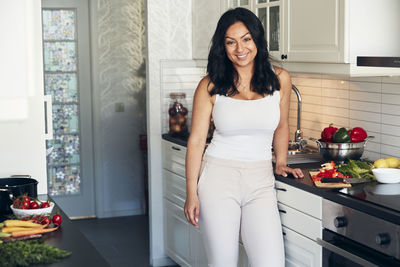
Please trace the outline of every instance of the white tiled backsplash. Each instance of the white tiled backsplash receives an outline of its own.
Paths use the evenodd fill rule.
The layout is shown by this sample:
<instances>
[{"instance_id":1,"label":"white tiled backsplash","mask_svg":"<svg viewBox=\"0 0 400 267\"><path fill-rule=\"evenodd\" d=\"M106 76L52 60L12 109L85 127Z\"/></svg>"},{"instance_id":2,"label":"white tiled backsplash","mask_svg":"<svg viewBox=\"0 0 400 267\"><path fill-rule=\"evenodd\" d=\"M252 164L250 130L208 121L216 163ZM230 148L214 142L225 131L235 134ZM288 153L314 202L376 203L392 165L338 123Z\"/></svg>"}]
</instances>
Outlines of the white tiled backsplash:
<instances>
[{"instance_id":1,"label":"white tiled backsplash","mask_svg":"<svg viewBox=\"0 0 400 267\"><path fill-rule=\"evenodd\" d=\"M337 77L318 74L292 73L292 81L300 91L302 98L302 117L301 126L305 138L311 137L320 138L320 132L332 122L337 127L351 128L358 126L365 128L368 134L376 138L368 142L363 157L373 160L381 157L392 156L400 157L400 77L365 77L361 78ZM167 115L167 110L169 102L169 92L186 92L189 112L188 116L190 124L193 95L199 81L205 74L206 61L181 61L165 61L161 63L161 87L163 125L162 126L163 133L168 132ZM290 119L290 139L294 137L297 121L297 99L294 92L291 96ZM311 141L307 141L312 145L317 146Z\"/></svg>"}]
</instances>

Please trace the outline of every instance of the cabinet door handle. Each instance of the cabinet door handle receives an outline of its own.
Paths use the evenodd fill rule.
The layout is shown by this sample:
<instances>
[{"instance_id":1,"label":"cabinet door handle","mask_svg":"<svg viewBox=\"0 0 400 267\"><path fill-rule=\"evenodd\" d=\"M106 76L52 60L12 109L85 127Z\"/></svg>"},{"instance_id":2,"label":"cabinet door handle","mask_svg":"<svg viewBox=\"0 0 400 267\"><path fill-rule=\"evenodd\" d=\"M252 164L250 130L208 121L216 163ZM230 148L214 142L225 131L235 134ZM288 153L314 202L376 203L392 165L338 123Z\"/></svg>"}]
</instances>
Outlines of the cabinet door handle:
<instances>
[{"instance_id":1,"label":"cabinet door handle","mask_svg":"<svg viewBox=\"0 0 400 267\"><path fill-rule=\"evenodd\" d=\"M279 212L282 213L286 214L286 211L284 210L278 209Z\"/></svg>"},{"instance_id":2,"label":"cabinet door handle","mask_svg":"<svg viewBox=\"0 0 400 267\"><path fill-rule=\"evenodd\" d=\"M287 190L284 188L274 188L277 190L286 192Z\"/></svg>"},{"instance_id":3,"label":"cabinet door handle","mask_svg":"<svg viewBox=\"0 0 400 267\"><path fill-rule=\"evenodd\" d=\"M53 138L53 123L52 104L52 95L45 95L44 98L44 103L45 123L45 140L52 140Z\"/></svg>"},{"instance_id":4,"label":"cabinet door handle","mask_svg":"<svg viewBox=\"0 0 400 267\"><path fill-rule=\"evenodd\" d=\"M361 265L362 266L374 267L378 267L378 265L376 265L364 259L345 250L319 238L316 238L316 243L323 247L323 248L328 250L345 258L349 259L349 260Z\"/></svg>"},{"instance_id":5,"label":"cabinet door handle","mask_svg":"<svg viewBox=\"0 0 400 267\"><path fill-rule=\"evenodd\" d=\"M177 147L173 146L172 147L173 150L180 151L181 149Z\"/></svg>"},{"instance_id":6,"label":"cabinet door handle","mask_svg":"<svg viewBox=\"0 0 400 267\"><path fill-rule=\"evenodd\" d=\"M286 233L284 232L282 232L283 236L286 236Z\"/></svg>"},{"instance_id":7,"label":"cabinet door handle","mask_svg":"<svg viewBox=\"0 0 400 267\"><path fill-rule=\"evenodd\" d=\"M287 55L283 54L282 53L281 58L282 60L287 59Z\"/></svg>"}]
</instances>

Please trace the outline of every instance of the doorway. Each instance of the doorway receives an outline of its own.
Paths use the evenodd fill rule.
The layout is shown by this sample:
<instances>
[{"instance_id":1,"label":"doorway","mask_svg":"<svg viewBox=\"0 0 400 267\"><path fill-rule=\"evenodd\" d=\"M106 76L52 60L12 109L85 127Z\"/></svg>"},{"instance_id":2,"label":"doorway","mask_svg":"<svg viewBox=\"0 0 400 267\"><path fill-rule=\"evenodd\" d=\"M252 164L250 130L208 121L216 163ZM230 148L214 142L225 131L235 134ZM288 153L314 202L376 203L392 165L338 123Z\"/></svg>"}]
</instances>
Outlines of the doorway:
<instances>
[{"instance_id":1,"label":"doorway","mask_svg":"<svg viewBox=\"0 0 400 267\"><path fill-rule=\"evenodd\" d=\"M53 139L46 141L47 161L48 193L66 214L71 218L81 218L96 217L94 185L92 111L92 99L89 28L89 4L87 0L42 0L43 63L45 95L51 95L52 101L52 111Z\"/></svg>"}]
</instances>

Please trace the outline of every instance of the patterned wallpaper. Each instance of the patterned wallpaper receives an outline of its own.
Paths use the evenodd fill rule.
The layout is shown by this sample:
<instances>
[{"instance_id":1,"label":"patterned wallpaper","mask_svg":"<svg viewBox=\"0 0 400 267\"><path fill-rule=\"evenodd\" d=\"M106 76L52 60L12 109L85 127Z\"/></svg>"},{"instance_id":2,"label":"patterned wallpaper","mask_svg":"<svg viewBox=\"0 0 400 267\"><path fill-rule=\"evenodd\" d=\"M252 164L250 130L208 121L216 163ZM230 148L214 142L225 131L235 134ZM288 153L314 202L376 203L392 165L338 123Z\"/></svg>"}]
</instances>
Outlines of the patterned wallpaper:
<instances>
[{"instance_id":1,"label":"patterned wallpaper","mask_svg":"<svg viewBox=\"0 0 400 267\"><path fill-rule=\"evenodd\" d=\"M102 155L104 183L104 211L120 211L135 210L144 212L144 167L142 153L139 147L139 134L146 133L146 100L145 77L145 50L144 0L99 0L97 6L97 38L98 60L99 64L98 68L99 86L96 90L100 90ZM125 110L119 113L116 109L117 104L121 107Z\"/></svg>"}]
</instances>

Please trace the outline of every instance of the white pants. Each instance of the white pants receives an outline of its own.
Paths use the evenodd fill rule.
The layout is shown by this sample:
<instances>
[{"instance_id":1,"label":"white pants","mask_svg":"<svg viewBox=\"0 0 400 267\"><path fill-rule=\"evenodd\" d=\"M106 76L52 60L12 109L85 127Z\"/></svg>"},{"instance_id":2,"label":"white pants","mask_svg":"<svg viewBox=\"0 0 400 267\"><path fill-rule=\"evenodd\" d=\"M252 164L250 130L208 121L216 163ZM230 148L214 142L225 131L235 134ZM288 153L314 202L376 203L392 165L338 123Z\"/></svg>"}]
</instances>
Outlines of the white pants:
<instances>
[{"instance_id":1,"label":"white pants","mask_svg":"<svg viewBox=\"0 0 400 267\"><path fill-rule=\"evenodd\" d=\"M216 267L237 267L238 257L239 233L241 233L242 241L252 267L277 267L284 266L284 254L282 230L274 187L274 177L271 161L264 161L250 162L226 160L204 155L200 177L198 183L198 194L200 202L200 211L199 224L208 259L209 266Z\"/></svg>"}]
</instances>

